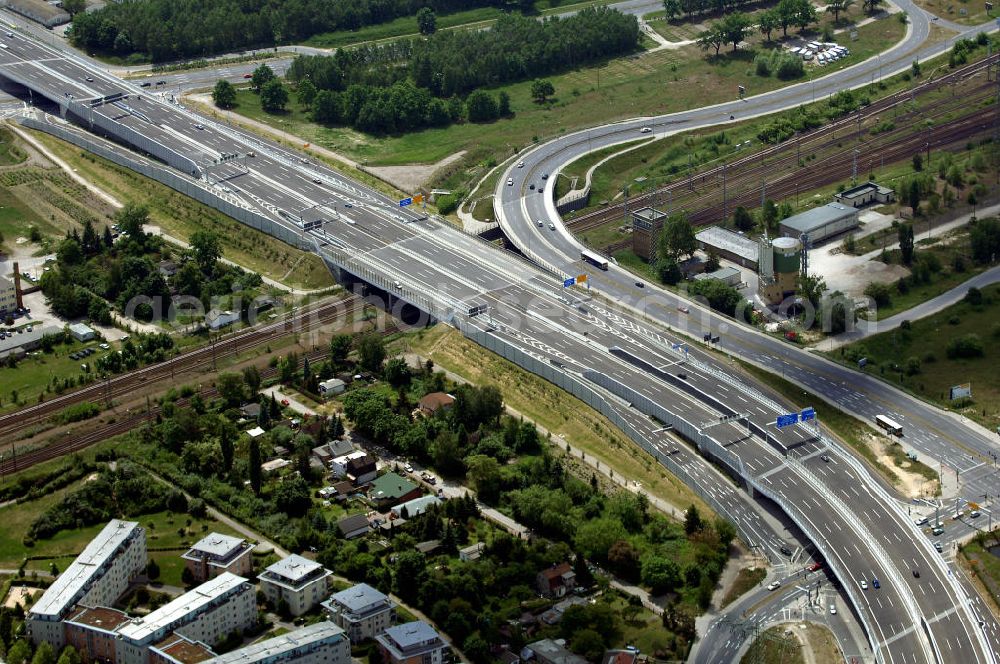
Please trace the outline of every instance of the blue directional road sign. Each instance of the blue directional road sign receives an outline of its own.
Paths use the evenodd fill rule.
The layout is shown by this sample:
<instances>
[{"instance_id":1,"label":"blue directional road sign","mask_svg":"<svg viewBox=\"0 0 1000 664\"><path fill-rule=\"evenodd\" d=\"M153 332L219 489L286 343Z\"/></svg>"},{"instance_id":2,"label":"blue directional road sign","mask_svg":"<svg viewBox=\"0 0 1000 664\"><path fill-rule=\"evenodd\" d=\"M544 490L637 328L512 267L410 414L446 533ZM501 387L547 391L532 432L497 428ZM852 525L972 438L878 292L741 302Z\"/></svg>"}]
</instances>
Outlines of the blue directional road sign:
<instances>
[{"instance_id":1,"label":"blue directional road sign","mask_svg":"<svg viewBox=\"0 0 1000 664\"><path fill-rule=\"evenodd\" d=\"M575 277L572 277L565 279L563 283L563 286L569 288L567 287L573 286L576 282L576 281Z\"/></svg>"},{"instance_id":2,"label":"blue directional road sign","mask_svg":"<svg viewBox=\"0 0 1000 664\"><path fill-rule=\"evenodd\" d=\"M776 427L781 428L793 425L798 421L798 413L790 413L792 414L781 415L777 417L776 422Z\"/></svg>"},{"instance_id":3,"label":"blue directional road sign","mask_svg":"<svg viewBox=\"0 0 1000 664\"><path fill-rule=\"evenodd\" d=\"M816 412L812 406L801 411L800 418L803 422L815 419L816 417Z\"/></svg>"},{"instance_id":4,"label":"blue directional road sign","mask_svg":"<svg viewBox=\"0 0 1000 664\"><path fill-rule=\"evenodd\" d=\"M399 207L403 207L411 205L413 201L411 196L403 199L399 200Z\"/></svg>"}]
</instances>

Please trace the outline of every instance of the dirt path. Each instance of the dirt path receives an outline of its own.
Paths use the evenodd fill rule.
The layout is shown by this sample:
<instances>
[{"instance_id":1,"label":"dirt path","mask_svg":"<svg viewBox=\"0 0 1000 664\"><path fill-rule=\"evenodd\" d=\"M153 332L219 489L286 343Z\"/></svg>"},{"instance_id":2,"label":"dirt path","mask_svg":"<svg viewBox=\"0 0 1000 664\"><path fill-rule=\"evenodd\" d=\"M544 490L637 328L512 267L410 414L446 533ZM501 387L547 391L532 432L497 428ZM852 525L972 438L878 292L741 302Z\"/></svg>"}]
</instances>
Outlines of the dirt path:
<instances>
[{"instance_id":1,"label":"dirt path","mask_svg":"<svg viewBox=\"0 0 1000 664\"><path fill-rule=\"evenodd\" d=\"M367 166L366 170L405 192L414 193L429 182L437 171L462 159L467 152L463 150L446 157L433 164L411 164L396 166Z\"/></svg>"},{"instance_id":2,"label":"dirt path","mask_svg":"<svg viewBox=\"0 0 1000 664\"><path fill-rule=\"evenodd\" d=\"M210 116L236 126L250 127L260 132L301 146L304 140L300 137L230 111L219 109L211 102L211 93L199 93L182 96L183 101L200 105L198 110ZM326 156L332 159L343 163L352 168L363 170L359 163L342 154L333 151L321 146L310 145L309 150Z\"/></svg>"}]
</instances>

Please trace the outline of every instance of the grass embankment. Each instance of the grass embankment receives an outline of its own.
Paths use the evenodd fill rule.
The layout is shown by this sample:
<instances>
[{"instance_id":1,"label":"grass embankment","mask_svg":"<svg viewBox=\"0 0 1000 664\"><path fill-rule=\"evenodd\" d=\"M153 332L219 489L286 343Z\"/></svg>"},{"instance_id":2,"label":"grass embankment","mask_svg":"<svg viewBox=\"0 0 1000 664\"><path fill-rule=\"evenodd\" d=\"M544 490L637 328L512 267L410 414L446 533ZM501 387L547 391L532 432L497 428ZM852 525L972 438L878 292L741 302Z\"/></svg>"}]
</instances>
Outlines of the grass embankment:
<instances>
[{"instance_id":1,"label":"grass embankment","mask_svg":"<svg viewBox=\"0 0 1000 664\"><path fill-rule=\"evenodd\" d=\"M996 284L982 289L982 303L977 305L964 300L935 314L911 322L905 327L875 335L827 354L832 359L854 368L861 357L867 358L866 371L940 406L960 412L993 431L1000 423L1000 388L996 374L1000 360L1000 286ZM950 357L948 350L950 342L973 334L979 341L982 352L968 357ZM954 403L949 400L949 387L971 382L973 399Z\"/></svg>"},{"instance_id":2,"label":"grass embankment","mask_svg":"<svg viewBox=\"0 0 1000 664\"><path fill-rule=\"evenodd\" d=\"M982 534L960 548L961 558L965 567L976 581L982 585L986 596L991 599L995 612L1000 612L1000 533L996 531L990 534Z\"/></svg>"},{"instance_id":3,"label":"grass embankment","mask_svg":"<svg viewBox=\"0 0 1000 664\"><path fill-rule=\"evenodd\" d=\"M985 2L980 2L965 0L916 0L915 5L945 19L962 25L971 26L979 25L990 21L1000 16L1000 12L995 9L987 11Z\"/></svg>"},{"instance_id":4,"label":"grass embankment","mask_svg":"<svg viewBox=\"0 0 1000 664\"><path fill-rule=\"evenodd\" d=\"M648 493L681 507L694 504L704 513L713 513L698 496L678 479L669 473L601 415L568 393L469 341L452 328L439 324L433 328L419 332L407 340L412 351L433 360L435 364L478 385L494 384L501 390L506 404L551 433L553 443L559 450L561 441L565 440L620 476L639 482Z\"/></svg>"},{"instance_id":5,"label":"grass embankment","mask_svg":"<svg viewBox=\"0 0 1000 664\"><path fill-rule=\"evenodd\" d=\"M933 469L919 461L911 461L897 443L886 445L873 435L873 430L856 418L832 406L822 407L826 402L821 398L776 375L740 360L740 365L755 379L775 392L796 407L814 406L824 427L861 456L866 463L892 484L897 486L901 484L901 477L886 465L879 457L883 455L893 459L893 464L903 472L916 474L931 481L938 480L938 475Z\"/></svg>"},{"instance_id":6,"label":"grass embankment","mask_svg":"<svg viewBox=\"0 0 1000 664\"><path fill-rule=\"evenodd\" d=\"M766 576L766 570L763 568L755 568L744 568L740 569L737 576L732 585L722 600L721 605L718 609L723 609L756 586L761 583Z\"/></svg>"},{"instance_id":7,"label":"grass embankment","mask_svg":"<svg viewBox=\"0 0 1000 664\"><path fill-rule=\"evenodd\" d=\"M741 664L805 664L806 660L803 651L803 646L797 637L792 634L784 634L790 628L786 625L779 625L768 629L755 640L741 659Z\"/></svg>"},{"instance_id":8,"label":"grass embankment","mask_svg":"<svg viewBox=\"0 0 1000 664\"><path fill-rule=\"evenodd\" d=\"M335 48L372 42L393 40L399 38L420 36L416 15L400 17L384 23L366 26L356 30L325 33L315 35L303 42L304 45L320 48ZM436 27L437 31L455 29L482 29L490 26L508 10L495 7L483 7L473 9L440 14L436 15ZM589 6L609 4L603 0L591 0L563 5L549 0L539 0L534 3L534 13L545 16L580 10Z\"/></svg>"},{"instance_id":9,"label":"grass embankment","mask_svg":"<svg viewBox=\"0 0 1000 664\"><path fill-rule=\"evenodd\" d=\"M543 106L532 101L529 81L497 87L509 93L515 117L484 125L469 123L393 136L370 136L346 127L327 128L311 123L298 105L292 102L290 111L276 116L262 112L257 96L243 89L239 94L237 112L297 135L306 141L373 165L395 165L417 163L434 163L461 150L466 150L465 164L475 164L490 158L503 160L529 144L579 128L637 116L659 114L734 99L737 84L747 84L747 70L751 65L755 50L742 51L733 56L708 57L696 45L673 50L661 50L610 60L601 64L547 77L553 82L557 97ZM894 19L884 19L859 28L859 41L851 42L852 56L842 63L855 62L900 40L905 27ZM747 90L752 94L783 87L786 83L771 77L754 79ZM450 181L433 184L456 188L466 177L458 171Z\"/></svg>"},{"instance_id":10,"label":"grass embankment","mask_svg":"<svg viewBox=\"0 0 1000 664\"><path fill-rule=\"evenodd\" d=\"M210 230L219 237L225 258L261 275L278 281L292 288L307 289L325 288L333 285L333 279L322 260L315 253L301 251L263 233L254 230L217 211L165 186L41 132L33 132L35 137L87 179L121 201L132 201L149 206L151 222L169 235L186 242L196 230Z\"/></svg>"}]
</instances>

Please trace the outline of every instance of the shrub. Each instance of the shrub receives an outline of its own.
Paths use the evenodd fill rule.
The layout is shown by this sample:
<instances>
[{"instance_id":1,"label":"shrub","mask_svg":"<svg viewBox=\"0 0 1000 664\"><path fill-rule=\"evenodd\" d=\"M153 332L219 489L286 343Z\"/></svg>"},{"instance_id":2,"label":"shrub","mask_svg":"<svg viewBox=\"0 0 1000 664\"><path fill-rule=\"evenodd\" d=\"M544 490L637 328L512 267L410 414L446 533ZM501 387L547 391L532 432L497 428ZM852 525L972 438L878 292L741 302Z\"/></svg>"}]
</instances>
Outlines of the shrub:
<instances>
[{"instance_id":1,"label":"shrub","mask_svg":"<svg viewBox=\"0 0 1000 664\"><path fill-rule=\"evenodd\" d=\"M971 333L952 339L948 344L946 349L947 355L950 359L963 358L970 358L981 357L983 354L983 344L978 334Z\"/></svg>"}]
</instances>

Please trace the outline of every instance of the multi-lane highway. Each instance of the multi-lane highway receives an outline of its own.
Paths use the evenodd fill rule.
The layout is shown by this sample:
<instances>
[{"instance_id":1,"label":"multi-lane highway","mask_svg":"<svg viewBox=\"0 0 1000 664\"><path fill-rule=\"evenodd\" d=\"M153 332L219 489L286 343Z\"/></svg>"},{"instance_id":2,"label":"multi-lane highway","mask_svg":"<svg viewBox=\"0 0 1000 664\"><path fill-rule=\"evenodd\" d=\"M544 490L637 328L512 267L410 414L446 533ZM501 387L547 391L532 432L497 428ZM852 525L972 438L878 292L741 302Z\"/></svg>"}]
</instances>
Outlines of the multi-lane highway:
<instances>
[{"instance_id":1,"label":"multi-lane highway","mask_svg":"<svg viewBox=\"0 0 1000 664\"><path fill-rule=\"evenodd\" d=\"M775 546L773 529L740 491L701 456L667 432L665 425L683 432L757 494L773 500L818 547L857 612L879 662L995 662L990 643L967 594L904 511L858 463L807 426L775 430L772 424L783 408L736 379L715 357L684 345L684 339L622 307L562 289L556 275L514 258L433 218L401 209L391 200L298 155L202 117L101 72L94 64L13 34L0 54L0 76L23 84L84 126L98 128L174 166L189 186L212 192L304 243L311 243L332 265L388 291L391 302L408 301L440 319L449 321L483 344L558 375L557 380L589 391L630 434L693 484L754 543Z\"/></svg>"},{"instance_id":2,"label":"multi-lane highway","mask_svg":"<svg viewBox=\"0 0 1000 664\"><path fill-rule=\"evenodd\" d=\"M706 332L723 332L722 348L796 382L847 411L870 420L882 413L905 425L904 444L944 465L943 472L959 475L965 495L971 499L997 495L1000 475L991 455L998 451L998 436L893 389L876 378L857 373L742 326L712 312L697 310L697 317L679 313L680 298L667 293L637 288L634 275L614 266L604 274L579 261L582 244L565 229L554 206L553 194L557 172L565 165L591 151L644 137L641 128L650 127L657 136L728 122L730 115L743 119L819 99L839 90L867 85L875 68L884 76L909 68L913 60L923 60L947 51L955 39L971 37L981 31L994 29L992 23L968 29L948 40L925 44L932 16L907 0L896 2L909 14L911 25L903 41L877 58L816 80L744 100L652 118L643 118L578 132L538 146L512 161L498 182L494 198L497 217L507 235L526 255L555 271L569 275L589 271L592 286L613 300L634 303L646 316L686 331L697 338Z\"/></svg>"}]
</instances>

